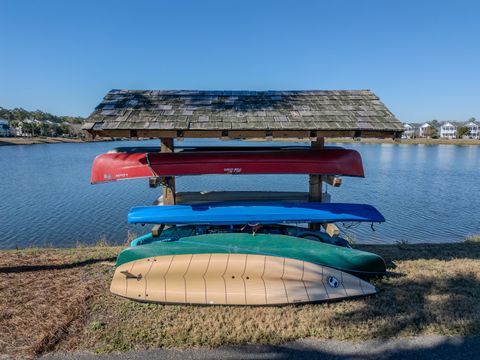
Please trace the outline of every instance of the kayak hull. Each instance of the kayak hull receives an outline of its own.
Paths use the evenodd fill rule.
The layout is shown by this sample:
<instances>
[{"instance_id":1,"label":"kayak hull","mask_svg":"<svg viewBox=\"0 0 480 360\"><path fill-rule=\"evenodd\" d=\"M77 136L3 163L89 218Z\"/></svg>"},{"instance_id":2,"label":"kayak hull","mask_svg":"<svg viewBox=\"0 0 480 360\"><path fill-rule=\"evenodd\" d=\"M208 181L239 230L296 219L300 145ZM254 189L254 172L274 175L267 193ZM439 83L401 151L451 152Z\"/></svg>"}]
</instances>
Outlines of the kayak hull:
<instances>
[{"instance_id":1,"label":"kayak hull","mask_svg":"<svg viewBox=\"0 0 480 360\"><path fill-rule=\"evenodd\" d=\"M364 275L373 275L384 274L386 270L385 262L381 257L375 254L346 247L329 244L314 240L285 235L236 233L221 233L215 234L188 236L173 241L161 240L125 249L119 255L116 262L117 267L130 262L142 259L160 256L172 256L190 254L239 254L272 256L295 259L330 267L353 274Z\"/></svg>"},{"instance_id":2,"label":"kayak hull","mask_svg":"<svg viewBox=\"0 0 480 360\"><path fill-rule=\"evenodd\" d=\"M206 254L190 254L157 256L141 259L120 265L116 270L110 289L112 293L134 300L165 303L213 305L277 305L338 300L375 294L378 290L367 282L347 273L313 263L287 258L271 256L246 254L204 253Z\"/></svg>"},{"instance_id":3,"label":"kayak hull","mask_svg":"<svg viewBox=\"0 0 480 360\"><path fill-rule=\"evenodd\" d=\"M306 202L223 202L216 203L153 206L133 207L128 215L128 222L132 224L205 224L217 225L230 224L260 224L313 222L322 223L349 222L384 222L385 218L374 206L364 204L330 203Z\"/></svg>"}]
</instances>

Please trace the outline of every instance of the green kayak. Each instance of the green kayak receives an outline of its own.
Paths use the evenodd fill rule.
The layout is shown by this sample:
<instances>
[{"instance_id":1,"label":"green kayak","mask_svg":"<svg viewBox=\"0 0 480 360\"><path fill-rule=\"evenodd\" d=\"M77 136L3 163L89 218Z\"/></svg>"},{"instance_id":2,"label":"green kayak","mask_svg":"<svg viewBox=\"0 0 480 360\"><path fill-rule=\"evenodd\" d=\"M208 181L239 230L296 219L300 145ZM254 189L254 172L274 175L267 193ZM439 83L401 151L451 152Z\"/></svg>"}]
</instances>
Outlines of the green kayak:
<instances>
[{"instance_id":1,"label":"green kayak","mask_svg":"<svg viewBox=\"0 0 480 360\"><path fill-rule=\"evenodd\" d=\"M127 248L120 253L117 259L117 267L129 262L147 258L172 255L199 254L246 254L270 256L299 260L325 266L358 275L378 275L386 272L386 266L384 260L376 254L307 239L285 235L232 233L225 233L221 234L210 234L184 237L170 241L158 241Z\"/></svg>"},{"instance_id":2,"label":"green kayak","mask_svg":"<svg viewBox=\"0 0 480 360\"><path fill-rule=\"evenodd\" d=\"M339 246L350 247L349 242L341 237L332 237L322 231L311 230L307 228L283 224L265 224L260 226L254 225L187 225L173 226L162 230L158 236L153 236L151 232L132 240L130 246L132 247L145 245L153 242L175 240L182 238L200 235L215 234L240 233L254 235L264 234L281 235L285 235L313 240Z\"/></svg>"}]
</instances>

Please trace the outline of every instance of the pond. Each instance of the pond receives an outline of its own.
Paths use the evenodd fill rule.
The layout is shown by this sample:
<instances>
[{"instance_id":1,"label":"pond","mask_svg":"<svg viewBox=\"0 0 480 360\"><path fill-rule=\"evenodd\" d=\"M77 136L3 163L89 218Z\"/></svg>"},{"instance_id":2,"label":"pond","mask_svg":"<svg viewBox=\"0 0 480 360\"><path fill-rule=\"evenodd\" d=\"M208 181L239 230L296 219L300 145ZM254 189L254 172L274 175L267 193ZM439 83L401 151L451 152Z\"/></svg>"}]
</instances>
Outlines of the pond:
<instances>
[{"instance_id":1,"label":"pond","mask_svg":"<svg viewBox=\"0 0 480 360\"><path fill-rule=\"evenodd\" d=\"M127 225L127 213L132 206L149 205L160 195L161 189L149 189L147 179L143 179L96 185L91 185L89 180L92 161L96 155L118 146L157 145L159 140L142 141L54 144L0 147L0 248L40 246L73 246L77 244L93 244L101 240L121 244L126 242L129 233L142 234L148 231L147 227ZM366 178L344 178L340 188L327 187L333 201L374 204L384 215L388 222L374 226L374 232L369 224L361 224L357 227L343 230L358 243L431 242L461 242L467 234L480 234L480 146L361 144L340 145L361 152L365 169ZM177 191L236 190L265 190L308 191L308 177L303 175L210 175L177 178ZM222 141L203 139L182 142L182 145L226 145ZM246 146L260 145L252 142L243 142Z\"/></svg>"}]
</instances>

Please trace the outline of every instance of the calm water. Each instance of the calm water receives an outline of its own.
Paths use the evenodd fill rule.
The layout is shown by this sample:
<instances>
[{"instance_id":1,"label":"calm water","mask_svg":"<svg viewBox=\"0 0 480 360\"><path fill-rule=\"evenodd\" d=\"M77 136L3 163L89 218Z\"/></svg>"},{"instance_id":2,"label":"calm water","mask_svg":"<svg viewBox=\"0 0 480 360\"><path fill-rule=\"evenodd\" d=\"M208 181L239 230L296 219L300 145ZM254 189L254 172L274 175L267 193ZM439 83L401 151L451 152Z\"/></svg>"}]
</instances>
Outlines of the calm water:
<instances>
[{"instance_id":1,"label":"calm water","mask_svg":"<svg viewBox=\"0 0 480 360\"><path fill-rule=\"evenodd\" d=\"M126 225L127 214L131 206L151 204L160 194L160 189L150 189L146 179L128 181L92 186L89 181L91 163L95 156L115 146L154 145L159 141L39 145L29 146L0 146L0 248L52 245L69 246L79 243L94 243L103 238L115 243L125 243L129 231L139 234L145 233L148 228ZM329 189L333 201L368 203L374 205L385 215L387 222L376 226L374 232L367 223L348 231L358 242L389 243L397 241L420 242L448 242L461 241L467 234L480 234L480 147L467 146L378 145L354 144L345 146L359 151L363 157L366 179L344 178L341 188ZM264 190L307 191L307 176L289 175L281 176L225 175L178 178L177 185L178 191L225 190ZM217 141L186 141L182 144L215 144Z\"/></svg>"}]
</instances>

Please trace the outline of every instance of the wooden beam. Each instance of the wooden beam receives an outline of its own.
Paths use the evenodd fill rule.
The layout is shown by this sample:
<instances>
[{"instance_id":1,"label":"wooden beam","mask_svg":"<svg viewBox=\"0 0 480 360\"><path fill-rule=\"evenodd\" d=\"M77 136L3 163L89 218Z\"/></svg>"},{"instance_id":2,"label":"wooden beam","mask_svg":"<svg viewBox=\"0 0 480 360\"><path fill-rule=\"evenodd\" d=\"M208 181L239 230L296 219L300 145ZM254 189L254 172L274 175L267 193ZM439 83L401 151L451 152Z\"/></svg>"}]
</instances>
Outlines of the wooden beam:
<instances>
[{"instance_id":1,"label":"wooden beam","mask_svg":"<svg viewBox=\"0 0 480 360\"><path fill-rule=\"evenodd\" d=\"M323 180L328 184L334 187L340 187L342 183L342 179L340 177L329 175L325 176L324 176Z\"/></svg>"},{"instance_id":2,"label":"wooden beam","mask_svg":"<svg viewBox=\"0 0 480 360\"><path fill-rule=\"evenodd\" d=\"M157 224L159 225L154 225L151 231L153 237L157 237L160 236L160 235L163 230L165 226L164 224Z\"/></svg>"},{"instance_id":3,"label":"wooden beam","mask_svg":"<svg viewBox=\"0 0 480 360\"><path fill-rule=\"evenodd\" d=\"M326 224L325 223L321 226L325 229L326 233L332 237L337 237L340 235L340 231L338 227L334 224L330 223Z\"/></svg>"},{"instance_id":4,"label":"wooden beam","mask_svg":"<svg viewBox=\"0 0 480 360\"><path fill-rule=\"evenodd\" d=\"M353 136L355 132L350 130L318 130L317 129L316 134L318 138L323 137L325 138L330 137L345 137L349 138L353 137Z\"/></svg>"},{"instance_id":5,"label":"wooden beam","mask_svg":"<svg viewBox=\"0 0 480 360\"><path fill-rule=\"evenodd\" d=\"M175 138L177 135L177 131L171 130L137 130L137 133L138 137L145 138L153 137L156 138Z\"/></svg>"},{"instance_id":6,"label":"wooden beam","mask_svg":"<svg viewBox=\"0 0 480 360\"><path fill-rule=\"evenodd\" d=\"M265 138L267 135L267 130L231 130L227 129L219 130L200 130L178 129L113 129L95 130L87 130L92 134L104 137L132 137L132 130L134 131L134 137L138 137L173 138L177 137L190 138L225 138L225 132L228 132L228 138ZM301 138L315 140L324 137L340 137L351 138L355 137L368 138L395 138L401 136L401 131L356 130L317 130L271 129L271 135L274 139Z\"/></svg>"},{"instance_id":7,"label":"wooden beam","mask_svg":"<svg viewBox=\"0 0 480 360\"><path fill-rule=\"evenodd\" d=\"M218 130L186 130L184 131L183 132L183 137L186 138L222 138L222 131Z\"/></svg>"},{"instance_id":8,"label":"wooden beam","mask_svg":"<svg viewBox=\"0 0 480 360\"><path fill-rule=\"evenodd\" d=\"M240 138L240 139L245 138L265 138L266 136L266 131L262 130L231 130L229 131L228 132L228 136L233 139Z\"/></svg>"},{"instance_id":9,"label":"wooden beam","mask_svg":"<svg viewBox=\"0 0 480 360\"><path fill-rule=\"evenodd\" d=\"M156 188L161 185L165 182L165 179L162 177L150 177L149 180L149 187L152 188Z\"/></svg>"},{"instance_id":10,"label":"wooden beam","mask_svg":"<svg viewBox=\"0 0 480 360\"><path fill-rule=\"evenodd\" d=\"M272 135L274 139L294 138L308 138L310 133L309 131L295 131L287 130L283 131L273 130Z\"/></svg>"},{"instance_id":11,"label":"wooden beam","mask_svg":"<svg viewBox=\"0 0 480 360\"><path fill-rule=\"evenodd\" d=\"M163 205L175 205L175 177L165 177L163 188ZM161 152L174 152L174 138L161 138Z\"/></svg>"},{"instance_id":12,"label":"wooden beam","mask_svg":"<svg viewBox=\"0 0 480 360\"><path fill-rule=\"evenodd\" d=\"M102 137L123 137L130 138L130 130L103 130L99 131L92 131L92 133L96 134Z\"/></svg>"}]
</instances>

